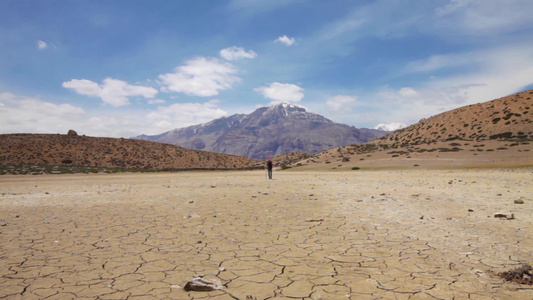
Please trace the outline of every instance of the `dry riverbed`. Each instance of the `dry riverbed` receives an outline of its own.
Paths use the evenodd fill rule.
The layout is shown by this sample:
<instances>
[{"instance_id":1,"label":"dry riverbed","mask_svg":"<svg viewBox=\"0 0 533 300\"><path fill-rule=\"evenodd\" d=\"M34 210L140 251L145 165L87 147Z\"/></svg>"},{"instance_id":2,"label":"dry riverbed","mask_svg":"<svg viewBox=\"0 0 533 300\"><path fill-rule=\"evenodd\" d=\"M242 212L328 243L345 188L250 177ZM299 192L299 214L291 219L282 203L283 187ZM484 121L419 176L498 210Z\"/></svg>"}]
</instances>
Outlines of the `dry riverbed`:
<instances>
[{"instance_id":1,"label":"dry riverbed","mask_svg":"<svg viewBox=\"0 0 533 300\"><path fill-rule=\"evenodd\" d=\"M371 299L533 299L533 286L505 281L496 274L518 267L524 263L533 264L533 174L531 168L513 169L310 172L287 171L274 173L275 180L267 181L265 172L255 171L229 172L192 172L145 174L118 174L11 176L0 176L0 298L7 299ZM223 289L205 292L183 290L187 281L197 276L221 281Z\"/></svg>"}]
</instances>

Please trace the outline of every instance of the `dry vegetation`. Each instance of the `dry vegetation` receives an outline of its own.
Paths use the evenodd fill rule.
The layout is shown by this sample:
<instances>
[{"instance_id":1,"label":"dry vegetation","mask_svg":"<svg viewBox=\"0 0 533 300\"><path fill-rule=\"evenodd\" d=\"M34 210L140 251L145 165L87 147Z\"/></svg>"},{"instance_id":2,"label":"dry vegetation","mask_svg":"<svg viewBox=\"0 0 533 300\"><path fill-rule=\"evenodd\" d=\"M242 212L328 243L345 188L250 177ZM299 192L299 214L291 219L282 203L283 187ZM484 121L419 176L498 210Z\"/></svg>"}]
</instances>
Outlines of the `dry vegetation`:
<instances>
[{"instance_id":1,"label":"dry vegetation","mask_svg":"<svg viewBox=\"0 0 533 300\"><path fill-rule=\"evenodd\" d=\"M90 137L73 134L64 135L56 134L6 134L0 136L0 165L2 165L2 173L51 173L78 172L83 169L92 172L126 170L142 170L146 171L161 170L204 169L243 169L253 164L253 160L243 157L187 149L172 145L138 140Z\"/></svg>"},{"instance_id":2,"label":"dry vegetation","mask_svg":"<svg viewBox=\"0 0 533 300\"><path fill-rule=\"evenodd\" d=\"M395 132L383 138L359 145L350 145L327 150L292 165L295 166L303 165L303 169L324 167L332 169L385 168L427 167L431 168L456 167L494 167L503 166L518 167L533 166L532 154L533 126L533 91L531 90L483 103L466 106L422 120L416 124Z\"/></svg>"}]
</instances>

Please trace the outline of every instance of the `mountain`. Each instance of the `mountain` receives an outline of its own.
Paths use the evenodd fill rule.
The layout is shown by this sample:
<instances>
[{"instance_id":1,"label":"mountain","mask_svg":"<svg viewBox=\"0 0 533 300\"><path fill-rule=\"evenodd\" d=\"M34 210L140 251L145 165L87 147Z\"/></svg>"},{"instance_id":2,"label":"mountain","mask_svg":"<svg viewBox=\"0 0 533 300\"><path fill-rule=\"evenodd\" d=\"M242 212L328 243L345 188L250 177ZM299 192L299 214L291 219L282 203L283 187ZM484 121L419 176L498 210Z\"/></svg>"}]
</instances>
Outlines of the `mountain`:
<instances>
[{"instance_id":1,"label":"mountain","mask_svg":"<svg viewBox=\"0 0 533 300\"><path fill-rule=\"evenodd\" d=\"M69 169L79 172L81 167L99 171L107 171L111 168L155 170L196 169L242 169L252 165L254 161L249 158L182 148L178 146L147 141L125 139L78 136L73 130L66 135L54 134L0 134L0 173L13 173L14 168L24 168L37 166L42 170L49 170L51 165Z\"/></svg>"},{"instance_id":2,"label":"mountain","mask_svg":"<svg viewBox=\"0 0 533 300\"><path fill-rule=\"evenodd\" d=\"M424 119L408 127L401 129L381 138L362 144L345 146L327 150L293 163L292 167L310 168L314 170L318 168L348 170L390 168L441 168L490 167L533 167L533 90L529 90L486 102L465 106Z\"/></svg>"},{"instance_id":3,"label":"mountain","mask_svg":"<svg viewBox=\"0 0 533 300\"><path fill-rule=\"evenodd\" d=\"M217 119L207 123L169 131L159 135L141 135L134 138L178 145L190 149L196 149L243 156L255 159L262 159L292 152L316 153L334 147L357 143L362 143L385 136L388 132L364 128L358 129L352 126L336 123L318 114L307 112L304 108L289 104L284 103L272 106L260 108L249 114L238 114Z\"/></svg>"}]
</instances>

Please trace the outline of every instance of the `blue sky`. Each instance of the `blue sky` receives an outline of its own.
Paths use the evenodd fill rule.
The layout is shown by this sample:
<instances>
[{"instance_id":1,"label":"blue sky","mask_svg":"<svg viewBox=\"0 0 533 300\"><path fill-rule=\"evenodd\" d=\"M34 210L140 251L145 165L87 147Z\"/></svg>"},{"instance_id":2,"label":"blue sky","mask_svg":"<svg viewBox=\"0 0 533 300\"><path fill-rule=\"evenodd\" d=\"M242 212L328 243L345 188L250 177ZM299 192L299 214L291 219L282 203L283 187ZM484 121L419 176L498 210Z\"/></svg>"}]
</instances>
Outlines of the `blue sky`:
<instances>
[{"instance_id":1,"label":"blue sky","mask_svg":"<svg viewBox=\"0 0 533 300\"><path fill-rule=\"evenodd\" d=\"M496 99L533 86L533 0L333 0L255 0L97 1L50 1L0 0L0 133L66 133L70 128L89 136L130 137L142 134L156 134L237 113L248 113L259 107L281 102L293 103L338 122L372 129L379 124L416 123L421 119L461 106Z\"/></svg>"}]
</instances>

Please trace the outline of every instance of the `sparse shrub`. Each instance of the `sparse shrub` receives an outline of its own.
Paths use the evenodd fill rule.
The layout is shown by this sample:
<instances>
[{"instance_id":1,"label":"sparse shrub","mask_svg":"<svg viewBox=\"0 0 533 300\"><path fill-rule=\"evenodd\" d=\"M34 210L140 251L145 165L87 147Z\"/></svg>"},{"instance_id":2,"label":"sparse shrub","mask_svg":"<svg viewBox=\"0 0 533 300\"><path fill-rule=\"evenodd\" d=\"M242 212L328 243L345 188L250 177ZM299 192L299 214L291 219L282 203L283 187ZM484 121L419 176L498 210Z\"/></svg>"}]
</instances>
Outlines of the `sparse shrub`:
<instances>
[{"instance_id":1,"label":"sparse shrub","mask_svg":"<svg viewBox=\"0 0 533 300\"><path fill-rule=\"evenodd\" d=\"M360 167L353 167L350 169L355 170L360 170Z\"/></svg>"}]
</instances>

